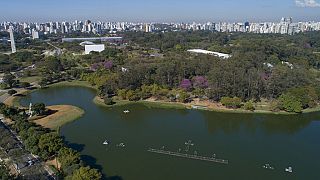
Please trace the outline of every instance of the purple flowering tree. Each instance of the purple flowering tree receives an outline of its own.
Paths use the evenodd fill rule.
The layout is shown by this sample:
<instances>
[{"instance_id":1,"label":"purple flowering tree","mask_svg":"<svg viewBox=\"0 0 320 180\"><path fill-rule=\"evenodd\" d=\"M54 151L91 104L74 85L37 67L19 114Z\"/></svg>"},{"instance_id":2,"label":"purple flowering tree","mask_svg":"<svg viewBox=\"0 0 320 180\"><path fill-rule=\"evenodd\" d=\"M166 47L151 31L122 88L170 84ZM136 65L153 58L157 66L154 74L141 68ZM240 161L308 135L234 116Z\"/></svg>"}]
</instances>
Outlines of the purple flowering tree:
<instances>
[{"instance_id":1,"label":"purple flowering tree","mask_svg":"<svg viewBox=\"0 0 320 180\"><path fill-rule=\"evenodd\" d=\"M180 88L187 90L190 90L192 88L192 84L190 80L188 79L183 79L180 84Z\"/></svg>"},{"instance_id":2,"label":"purple flowering tree","mask_svg":"<svg viewBox=\"0 0 320 180\"><path fill-rule=\"evenodd\" d=\"M99 63L95 63L93 64L92 64L90 68L91 68L92 71L97 71L100 66L100 64Z\"/></svg>"},{"instance_id":3,"label":"purple flowering tree","mask_svg":"<svg viewBox=\"0 0 320 180\"><path fill-rule=\"evenodd\" d=\"M103 67L106 69L111 69L113 66L113 62L111 61L106 61L103 63Z\"/></svg>"},{"instance_id":4,"label":"purple flowering tree","mask_svg":"<svg viewBox=\"0 0 320 180\"><path fill-rule=\"evenodd\" d=\"M96 71L100 68L111 69L113 66L113 62L111 61L107 61L103 62L97 63L92 64L90 68L92 69L90 70Z\"/></svg>"},{"instance_id":5,"label":"purple flowering tree","mask_svg":"<svg viewBox=\"0 0 320 180\"><path fill-rule=\"evenodd\" d=\"M194 88L198 88L203 89L208 88L208 81L205 77L201 76L195 76L193 79L193 86Z\"/></svg>"}]
</instances>

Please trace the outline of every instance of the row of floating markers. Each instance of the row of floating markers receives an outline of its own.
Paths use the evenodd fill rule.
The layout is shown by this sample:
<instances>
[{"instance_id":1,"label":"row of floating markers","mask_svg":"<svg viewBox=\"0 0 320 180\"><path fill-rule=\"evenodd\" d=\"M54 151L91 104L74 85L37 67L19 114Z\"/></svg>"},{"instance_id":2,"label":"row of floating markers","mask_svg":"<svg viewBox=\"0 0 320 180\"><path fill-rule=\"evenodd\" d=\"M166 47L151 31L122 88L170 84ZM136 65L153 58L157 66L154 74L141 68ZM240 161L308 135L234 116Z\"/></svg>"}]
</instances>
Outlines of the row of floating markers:
<instances>
[{"instance_id":1,"label":"row of floating markers","mask_svg":"<svg viewBox=\"0 0 320 180\"><path fill-rule=\"evenodd\" d=\"M186 154L182 153L182 151L187 152L189 152L191 147L195 145L194 144L191 140L189 140L184 143L185 147L186 146L184 150L181 148L179 148L177 152L173 151L167 151L165 150L165 146L163 146L159 149L148 148L150 149L147 151L155 153L170 155L173 156L183 157L193 159L209 161L214 162L226 164L230 163L227 161L229 160L220 159L216 159L216 154L214 153L211 157L198 155L198 151L194 151L193 155L191 154Z\"/></svg>"},{"instance_id":2,"label":"row of floating markers","mask_svg":"<svg viewBox=\"0 0 320 180\"><path fill-rule=\"evenodd\" d=\"M269 164L266 164L262 166L263 168L267 169L274 170L275 168ZM293 168L291 166L287 168L285 168L285 172L293 173L291 172L293 172Z\"/></svg>"},{"instance_id":3,"label":"row of floating markers","mask_svg":"<svg viewBox=\"0 0 320 180\"><path fill-rule=\"evenodd\" d=\"M190 146L194 146L194 142L193 144L191 140L187 140L189 141L185 142L186 147L185 151L188 152L190 150ZM269 164L266 164L262 166L265 170L266 169L274 170L275 168ZM287 168L285 168L285 172L291 173L293 172L293 168L290 166ZM163 146L162 145L161 150L164 150L165 148L165 146ZM196 151L194 151L194 155L196 155L199 153ZM179 147L178 153L180 153L182 149L180 148ZM215 158L216 156L216 154L213 154L212 158Z\"/></svg>"},{"instance_id":4,"label":"row of floating markers","mask_svg":"<svg viewBox=\"0 0 320 180\"><path fill-rule=\"evenodd\" d=\"M147 151L149 152L161 154L173 156L186 158L198 160L214 162L217 163L228 164L228 160L219 159L213 158L202 156L187 154L181 153L170 151L165 151L165 150L149 148Z\"/></svg>"}]
</instances>

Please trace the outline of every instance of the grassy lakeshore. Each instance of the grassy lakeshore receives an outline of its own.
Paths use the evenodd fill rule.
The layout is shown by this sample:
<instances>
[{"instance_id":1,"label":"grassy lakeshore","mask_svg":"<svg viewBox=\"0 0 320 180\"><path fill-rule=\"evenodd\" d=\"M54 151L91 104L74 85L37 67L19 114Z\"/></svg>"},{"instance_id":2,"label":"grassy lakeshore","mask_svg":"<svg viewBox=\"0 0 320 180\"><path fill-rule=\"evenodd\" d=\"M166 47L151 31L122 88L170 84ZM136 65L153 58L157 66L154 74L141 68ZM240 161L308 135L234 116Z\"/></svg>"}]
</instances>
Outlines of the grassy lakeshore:
<instances>
[{"instance_id":1,"label":"grassy lakeshore","mask_svg":"<svg viewBox=\"0 0 320 180\"><path fill-rule=\"evenodd\" d=\"M6 105L11 106L21 107L20 100L20 99L33 91L33 90L22 89L20 90L14 95L7 98L4 102Z\"/></svg>"},{"instance_id":2,"label":"grassy lakeshore","mask_svg":"<svg viewBox=\"0 0 320 180\"><path fill-rule=\"evenodd\" d=\"M85 87L97 90L97 87L93 86L89 83L87 81L83 81L76 80L72 81L65 81L49 85L48 87L50 88L51 87L59 87L70 86L74 86Z\"/></svg>"},{"instance_id":3,"label":"grassy lakeshore","mask_svg":"<svg viewBox=\"0 0 320 180\"><path fill-rule=\"evenodd\" d=\"M34 122L46 128L53 129L51 130L56 130L66 124L74 121L79 118L83 116L85 112L80 108L74 106L68 105L53 105L55 106L51 106L45 107L48 109L53 113L49 115L38 119L30 119Z\"/></svg>"},{"instance_id":4,"label":"grassy lakeshore","mask_svg":"<svg viewBox=\"0 0 320 180\"><path fill-rule=\"evenodd\" d=\"M141 104L146 106L149 107L166 108L171 109L192 109L192 105L197 105L195 104L185 104L177 102L172 102L154 101L150 101L144 100L133 102L134 101L122 100L117 100L113 101L117 104L111 105L107 105L102 101L104 100L96 96L93 101L96 104L105 107L109 108L128 105L133 104ZM208 108L206 109L196 109L199 110L208 111L224 113L228 113L249 114L266 114L287 115L296 115L296 113L291 113L283 111L278 112L274 112L269 110L260 110L250 111L242 109L237 109L217 108ZM310 113L318 111L320 111L320 107L312 109L308 109L308 111L304 111L303 113Z\"/></svg>"},{"instance_id":5,"label":"grassy lakeshore","mask_svg":"<svg viewBox=\"0 0 320 180\"><path fill-rule=\"evenodd\" d=\"M118 100L113 101L117 104L111 105L106 105L101 98L100 98L96 96L93 100L94 103L101 106L110 108L111 107L123 106L133 104L142 104L148 107L157 107L171 109L169 108L176 109L186 109L189 107L186 105L181 103L177 103L154 101L147 101L143 100L139 101Z\"/></svg>"},{"instance_id":6,"label":"grassy lakeshore","mask_svg":"<svg viewBox=\"0 0 320 180\"><path fill-rule=\"evenodd\" d=\"M303 110L303 113L307 113L320 112L320 105L319 105L316 107Z\"/></svg>"},{"instance_id":7,"label":"grassy lakeshore","mask_svg":"<svg viewBox=\"0 0 320 180\"><path fill-rule=\"evenodd\" d=\"M116 104L112 105L106 105L101 98L96 96L93 100L94 103L101 106L111 108L109 107L114 107L127 105L134 104L142 104L148 107L153 107L179 109L192 109L192 105L202 105L204 104L192 103L187 103L187 104L176 102L172 102L143 100L135 102L130 101L126 100L115 100ZM226 113L238 113L242 114L246 113L253 114L251 113L260 114L265 114L292 115L296 115L296 113L291 113L283 111L275 112L269 110L269 106L268 102L262 102L255 104L257 110L251 111L245 110L241 108L237 109L228 109L224 107L218 105L218 103L211 103L207 109L201 109L201 110L217 112ZM66 81L53 84L48 86L48 88L55 87L59 87L74 86L90 88L96 90L97 90L97 87L91 85L85 81L81 81L75 80L77 81ZM9 98L5 102L6 104L11 105L20 106L19 100L22 96L14 96ZM320 111L320 106L303 110L302 113L311 113ZM35 90L24 90L18 94L26 95Z\"/></svg>"}]
</instances>

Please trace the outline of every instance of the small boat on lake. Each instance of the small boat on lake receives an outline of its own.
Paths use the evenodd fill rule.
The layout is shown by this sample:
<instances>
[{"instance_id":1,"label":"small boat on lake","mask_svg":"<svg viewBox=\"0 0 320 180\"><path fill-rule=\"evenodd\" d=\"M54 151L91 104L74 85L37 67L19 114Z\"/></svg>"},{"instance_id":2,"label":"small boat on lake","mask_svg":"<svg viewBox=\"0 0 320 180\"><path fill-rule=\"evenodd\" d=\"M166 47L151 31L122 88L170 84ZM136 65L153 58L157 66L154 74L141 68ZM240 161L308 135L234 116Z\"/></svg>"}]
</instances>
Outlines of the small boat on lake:
<instances>
[{"instance_id":1,"label":"small boat on lake","mask_svg":"<svg viewBox=\"0 0 320 180\"><path fill-rule=\"evenodd\" d=\"M122 111L126 114L127 114L131 111L127 110Z\"/></svg>"},{"instance_id":2,"label":"small boat on lake","mask_svg":"<svg viewBox=\"0 0 320 180\"><path fill-rule=\"evenodd\" d=\"M121 143L116 146L118 147L125 147L125 144L123 143Z\"/></svg>"},{"instance_id":3,"label":"small boat on lake","mask_svg":"<svg viewBox=\"0 0 320 180\"><path fill-rule=\"evenodd\" d=\"M110 143L110 141L106 140L103 142L103 145L109 145Z\"/></svg>"},{"instance_id":4,"label":"small boat on lake","mask_svg":"<svg viewBox=\"0 0 320 180\"><path fill-rule=\"evenodd\" d=\"M285 168L285 171L290 173L294 172L293 171L292 167L287 167L289 168Z\"/></svg>"},{"instance_id":5,"label":"small boat on lake","mask_svg":"<svg viewBox=\"0 0 320 180\"><path fill-rule=\"evenodd\" d=\"M274 170L274 166L273 168L270 164L267 164L263 165L263 168L268 169Z\"/></svg>"}]
</instances>

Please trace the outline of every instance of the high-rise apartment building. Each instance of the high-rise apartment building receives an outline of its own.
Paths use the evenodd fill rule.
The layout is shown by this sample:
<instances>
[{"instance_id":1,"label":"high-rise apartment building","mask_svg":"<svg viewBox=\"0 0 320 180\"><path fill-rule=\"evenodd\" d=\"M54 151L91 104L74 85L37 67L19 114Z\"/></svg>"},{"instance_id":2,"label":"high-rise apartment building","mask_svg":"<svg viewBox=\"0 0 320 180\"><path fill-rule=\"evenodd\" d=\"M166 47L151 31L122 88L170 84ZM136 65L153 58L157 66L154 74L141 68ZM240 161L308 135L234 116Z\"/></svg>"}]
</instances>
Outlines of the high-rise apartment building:
<instances>
[{"instance_id":1,"label":"high-rise apartment building","mask_svg":"<svg viewBox=\"0 0 320 180\"><path fill-rule=\"evenodd\" d=\"M35 39L39 39L39 32L33 29L32 32L32 38Z\"/></svg>"},{"instance_id":2,"label":"high-rise apartment building","mask_svg":"<svg viewBox=\"0 0 320 180\"><path fill-rule=\"evenodd\" d=\"M15 39L14 41L13 27L11 26L9 27L10 39L11 45L12 53L15 53L16 52Z\"/></svg>"}]
</instances>

